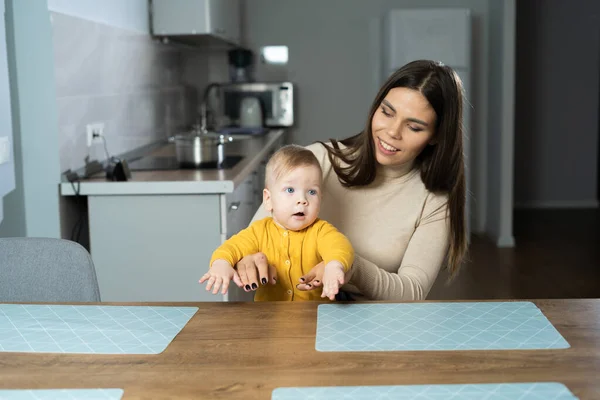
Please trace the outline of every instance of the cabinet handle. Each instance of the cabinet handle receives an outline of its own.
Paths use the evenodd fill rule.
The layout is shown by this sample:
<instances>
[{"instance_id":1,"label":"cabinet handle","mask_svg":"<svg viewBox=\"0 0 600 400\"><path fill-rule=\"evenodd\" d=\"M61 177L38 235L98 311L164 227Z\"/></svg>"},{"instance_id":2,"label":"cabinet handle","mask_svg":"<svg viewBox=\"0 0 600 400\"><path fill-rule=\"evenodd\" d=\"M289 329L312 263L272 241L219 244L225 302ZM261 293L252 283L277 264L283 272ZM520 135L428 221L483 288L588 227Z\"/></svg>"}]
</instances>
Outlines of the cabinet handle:
<instances>
[{"instance_id":1,"label":"cabinet handle","mask_svg":"<svg viewBox=\"0 0 600 400\"><path fill-rule=\"evenodd\" d=\"M234 202L230 204L229 210L234 210L232 211L238 210L241 202L237 201L239 202Z\"/></svg>"}]
</instances>

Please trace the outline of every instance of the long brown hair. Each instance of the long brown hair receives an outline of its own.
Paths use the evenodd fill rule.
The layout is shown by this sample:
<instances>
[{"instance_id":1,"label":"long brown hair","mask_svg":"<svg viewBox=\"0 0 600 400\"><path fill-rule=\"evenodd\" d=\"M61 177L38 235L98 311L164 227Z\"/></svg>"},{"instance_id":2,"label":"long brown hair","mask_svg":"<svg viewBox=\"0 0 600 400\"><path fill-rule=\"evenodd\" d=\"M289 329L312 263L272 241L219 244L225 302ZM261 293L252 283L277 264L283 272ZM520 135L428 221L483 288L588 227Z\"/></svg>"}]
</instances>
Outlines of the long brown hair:
<instances>
[{"instance_id":1,"label":"long brown hair","mask_svg":"<svg viewBox=\"0 0 600 400\"><path fill-rule=\"evenodd\" d=\"M402 87L420 91L434 109L437 117L435 134L436 144L426 147L416 159L415 164L420 168L422 181L429 192L448 194L448 209L450 220L450 241L447 259L447 268L452 278L457 273L467 252L467 245L465 215L466 188L464 166L462 112L464 92L462 82L454 70L438 62L427 60L418 60L407 64L391 75L383 85L372 103L365 128L359 134L339 141L330 138L332 147L321 142L327 150L329 158L341 184L346 187L363 186L372 183L376 175L377 165L371 127L371 122L382 101L392 88ZM346 148L340 148L339 143L343 144Z\"/></svg>"}]
</instances>

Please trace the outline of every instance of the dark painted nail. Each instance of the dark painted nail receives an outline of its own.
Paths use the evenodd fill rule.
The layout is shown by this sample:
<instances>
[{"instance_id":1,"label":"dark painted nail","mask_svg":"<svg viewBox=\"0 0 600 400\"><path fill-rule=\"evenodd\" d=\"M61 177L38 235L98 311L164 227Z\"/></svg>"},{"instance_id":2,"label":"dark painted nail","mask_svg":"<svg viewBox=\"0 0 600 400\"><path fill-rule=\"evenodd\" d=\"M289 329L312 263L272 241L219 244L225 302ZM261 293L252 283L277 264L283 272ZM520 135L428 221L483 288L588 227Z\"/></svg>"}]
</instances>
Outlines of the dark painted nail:
<instances>
[{"instance_id":1,"label":"dark painted nail","mask_svg":"<svg viewBox=\"0 0 600 400\"><path fill-rule=\"evenodd\" d=\"M246 285L245 288L246 290L250 290L251 289L249 285Z\"/></svg>"},{"instance_id":2,"label":"dark painted nail","mask_svg":"<svg viewBox=\"0 0 600 400\"><path fill-rule=\"evenodd\" d=\"M310 284L305 285L310 288L311 287L313 286Z\"/></svg>"},{"instance_id":3,"label":"dark painted nail","mask_svg":"<svg viewBox=\"0 0 600 400\"><path fill-rule=\"evenodd\" d=\"M320 281L319 280L315 280L315 283L319 283Z\"/></svg>"},{"instance_id":4,"label":"dark painted nail","mask_svg":"<svg viewBox=\"0 0 600 400\"><path fill-rule=\"evenodd\" d=\"M305 280L305 278L301 277L300 279L303 283Z\"/></svg>"},{"instance_id":5,"label":"dark painted nail","mask_svg":"<svg viewBox=\"0 0 600 400\"><path fill-rule=\"evenodd\" d=\"M277 278L273 278L273 279L276 283L277 279Z\"/></svg>"},{"instance_id":6,"label":"dark painted nail","mask_svg":"<svg viewBox=\"0 0 600 400\"><path fill-rule=\"evenodd\" d=\"M252 285L252 289L257 289L257 287L258 287L256 283L253 283Z\"/></svg>"},{"instance_id":7,"label":"dark painted nail","mask_svg":"<svg viewBox=\"0 0 600 400\"><path fill-rule=\"evenodd\" d=\"M262 282L263 285L267 283L267 279L266 278L262 278L261 282Z\"/></svg>"}]
</instances>

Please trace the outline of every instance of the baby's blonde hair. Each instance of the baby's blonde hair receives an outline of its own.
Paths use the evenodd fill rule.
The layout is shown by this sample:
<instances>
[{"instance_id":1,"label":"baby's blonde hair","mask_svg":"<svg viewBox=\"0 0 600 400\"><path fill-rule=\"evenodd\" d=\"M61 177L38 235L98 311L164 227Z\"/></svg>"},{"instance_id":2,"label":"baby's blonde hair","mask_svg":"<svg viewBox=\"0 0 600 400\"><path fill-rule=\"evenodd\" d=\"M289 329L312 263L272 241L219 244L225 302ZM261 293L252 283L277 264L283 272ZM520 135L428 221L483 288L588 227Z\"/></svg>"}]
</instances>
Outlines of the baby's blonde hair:
<instances>
[{"instance_id":1,"label":"baby's blonde hair","mask_svg":"<svg viewBox=\"0 0 600 400\"><path fill-rule=\"evenodd\" d=\"M282 147L274 153L266 165L265 182L265 187L269 187L269 184L279 179L296 168L304 166L312 166L317 167L321 172L321 167L318 160L311 151L301 146L293 144L289 144Z\"/></svg>"}]
</instances>

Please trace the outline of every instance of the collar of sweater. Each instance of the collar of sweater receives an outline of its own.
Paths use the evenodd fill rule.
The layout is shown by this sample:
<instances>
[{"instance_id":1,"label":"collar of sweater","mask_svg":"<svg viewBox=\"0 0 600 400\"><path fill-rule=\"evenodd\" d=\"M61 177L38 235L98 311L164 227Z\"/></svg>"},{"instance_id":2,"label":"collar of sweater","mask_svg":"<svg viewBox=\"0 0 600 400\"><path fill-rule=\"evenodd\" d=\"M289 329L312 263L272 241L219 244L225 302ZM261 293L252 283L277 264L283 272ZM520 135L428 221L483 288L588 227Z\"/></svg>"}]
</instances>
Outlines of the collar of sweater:
<instances>
[{"instance_id":1,"label":"collar of sweater","mask_svg":"<svg viewBox=\"0 0 600 400\"><path fill-rule=\"evenodd\" d=\"M288 235L304 234L309 227L313 225L318 221L320 221L318 217L312 224L305 228L301 230L297 231L289 229L281 225L277 222L275 220L271 214L270 221L271 223L280 234L284 234L286 231Z\"/></svg>"},{"instance_id":2,"label":"collar of sweater","mask_svg":"<svg viewBox=\"0 0 600 400\"><path fill-rule=\"evenodd\" d=\"M419 170L414 167L414 161L410 162L399 165L382 165L378 164L377 169L377 178L385 180L397 180L399 179L403 181L407 179Z\"/></svg>"}]
</instances>

